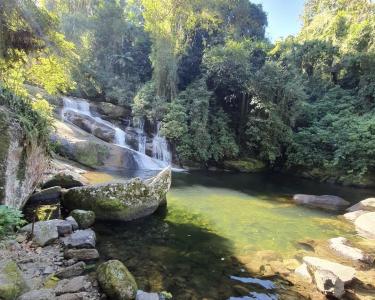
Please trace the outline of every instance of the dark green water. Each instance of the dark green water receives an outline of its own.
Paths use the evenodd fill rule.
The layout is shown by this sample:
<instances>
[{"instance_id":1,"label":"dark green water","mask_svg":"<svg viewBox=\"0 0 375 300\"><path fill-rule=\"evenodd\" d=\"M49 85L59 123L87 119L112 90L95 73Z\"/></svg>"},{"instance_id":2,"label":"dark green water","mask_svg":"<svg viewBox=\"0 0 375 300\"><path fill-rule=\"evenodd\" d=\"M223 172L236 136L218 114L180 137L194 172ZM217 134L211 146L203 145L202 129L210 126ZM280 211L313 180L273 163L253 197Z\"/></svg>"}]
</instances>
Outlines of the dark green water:
<instances>
[{"instance_id":1,"label":"dark green water","mask_svg":"<svg viewBox=\"0 0 375 300\"><path fill-rule=\"evenodd\" d=\"M301 250L298 245L298 241L309 239L326 239L338 236L353 236L351 228L333 214L292 204L290 200L294 193L327 194L339 195L352 202L367 198L373 191L327 185L279 175L255 175L193 172L189 174L179 173L174 175L172 188L168 196L168 207L155 215L132 223L98 223L95 228L98 235L98 247L105 259L115 258L123 261L135 276L140 288L147 291L167 291L172 293L175 299L302 299L300 295L291 293L289 287L285 288L286 297L280 290L261 282L254 282L251 278L258 274L251 274L241 261L241 257L254 257L260 251L269 250L285 259L292 258ZM249 293L246 297L234 297L244 293L238 291L238 284L248 289ZM271 278L276 287L288 285L276 278Z\"/></svg>"}]
</instances>

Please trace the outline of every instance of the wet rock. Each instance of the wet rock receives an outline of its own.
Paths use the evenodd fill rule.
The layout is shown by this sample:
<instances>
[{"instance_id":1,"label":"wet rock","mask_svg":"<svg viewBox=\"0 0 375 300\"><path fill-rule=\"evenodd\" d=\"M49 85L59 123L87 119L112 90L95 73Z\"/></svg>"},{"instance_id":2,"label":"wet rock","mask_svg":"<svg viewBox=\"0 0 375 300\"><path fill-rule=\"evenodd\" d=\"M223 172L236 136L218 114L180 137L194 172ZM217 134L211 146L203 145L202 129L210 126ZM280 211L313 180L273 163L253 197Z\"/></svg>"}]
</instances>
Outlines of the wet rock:
<instances>
[{"instance_id":1,"label":"wet rock","mask_svg":"<svg viewBox=\"0 0 375 300\"><path fill-rule=\"evenodd\" d=\"M147 216L155 212L158 207L166 202L166 194L169 190L171 182L171 168L166 168L153 178L143 181L138 178L132 179L124 183L113 183L109 184L83 187L70 189L64 196L63 201L63 206L70 210L77 209L86 209L94 211L97 219L108 220L115 220L128 221Z\"/></svg>"},{"instance_id":2,"label":"wet rock","mask_svg":"<svg viewBox=\"0 0 375 300\"><path fill-rule=\"evenodd\" d=\"M250 294L250 290L245 287L241 285L234 285L233 288L234 291L236 296L242 297L243 296L248 296Z\"/></svg>"},{"instance_id":3,"label":"wet rock","mask_svg":"<svg viewBox=\"0 0 375 300\"><path fill-rule=\"evenodd\" d=\"M319 196L313 195L297 194L293 196L293 201L297 204L318 208L329 210L343 210L347 207L351 204L347 201L337 196L329 195L325 195Z\"/></svg>"},{"instance_id":4,"label":"wet rock","mask_svg":"<svg viewBox=\"0 0 375 300\"><path fill-rule=\"evenodd\" d=\"M308 282L312 283L312 278L310 274L307 266L306 263L304 263L299 266L299 267L295 269L294 273Z\"/></svg>"},{"instance_id":5,"label":"wet rock","mask_svg":"<svg viewBox=\"0 0 375 300\"><path fill-rule=\"evenodd\" d=\"M21 294L28 290L28 287L24 279L20 270L15 262L11 260L4 260L0 262L0 299L5 300L12 300L17 298Z\"/></svg>"},{"instance_id":6,"label":"wet rock","mask_svg":"<svg viewBox=\"0 0 375 300\"><path fill-rule=\"evenodd\" d=\"M108 102L99 102L97 106L98 111L102 114L112 119L116 119L129 117L131 114L131 109L116 105L113 104Z\"/></svg>"},{"instance_id":7,"label":"wet rock","mask_svg":"<svg viewBox=\"0 0 375 300\"><path fill-rule=\"evenodd\" d=\"M69 259L73 259L81 261L89 261L99 259L99 254L97 250L95 249L69 249L65 251L65 258Z\"/></svg>"},{"instance_id":8,"label":"wet rock","mask_svg":"<svg viewBox=\"0 0 375 300\"><path fill-rule=\"evenodd\" d=\"M133 276L128 270L120 261L116 260L111 260L107 262L100 265L97 270L97 275L98 281L101 287L108 297L114 300L128 300L136 298L137 289L137 285Z\"/></svg>"},{"instance_id":9,"label":"wet rock","mask_svg":"<svg viewBox=\"0 0 375 300\"><path fill-rule=\"evenodd\" d=\"M371 257L367 255L361 250L357 248L352 247L348 245L348 241L347 239L342 237L337 237L339 238L333 238L329 240L329 247L341 256L349 259L355 261L359 261L368 262L372 263L373 259L371 259Z\"/></svg>"},{"instance_id":10,"label":"wet rock","mask_svg":"<svg viewBox=\"0 0 375 300\"><path fill-rule=\"evenodd\" d=\"M375 212L375 198L368 198L364 200L363 200L352 206L347 209L348 212L360 211L361 210L366 211L370 211Z\"/></svg>"},{"instance_id":11,"label":"wet rock","mask_svg":"<svg viewBox=\"0 0 375 300\"><path fill-rule=\"evenodd\" d=\"M42 289L38 290L33 290L26 293L22 295L17 299L19 300L51 300L55 299L55 293L50 289Z\"/></svg>"},{"instance_id":12,"label":"wet rock","mask_svg":"<svg viewBox=\"0 0 375 300\"><path fill-rule=\"evenodd\" d=\"M76 293L80 292L89 291L92 287L92 283L88 280L87 276L80 276L70 279L64 279L58 282L57 287L56 285L55 291L56 295L60 295L70 293Z\"/></svg>"},{"instance_id":13,"label":"wet rock","mask_svg":"<svg viewBox=\"0 0 375 300\"><path fill-rule=\"evenodd\" d=\"M344 218L349 221L353 222L360 216L368 212L363 210L359 210L357 211L349 212L343 215Z\"/></svg>"},{"instance_id":14,"label":"wet rock","mask_svg":"<svg viewBox=\"0 0 375 300\"><path fill-rule=\"evenodd\" d=\"M345 283L352 281L354 277L356 272L354 268L337 263L333 262L323 259L315 257L311 257L307 256L303 258L303 262L307 265L309 272L313 274L314 272L318 270L322 270L331 272L338 277Z\"/></svg>"},{"instance_id":15,"label":"wet rock","mask_svg":"<svg viewBox=\"0 0 375 300\"><path fill-rule=\"evenodd\" d=\"M344 282L337 276L331 272L326 270L318 270L314 272L314 280L318 290L328 296L332 296L337 298L341 298L344 295L345 291L344 286Z\"/></svg>"},{"instance_id":16,"label":"wet rock","mask_svg":"<svg viewBox=\"0 0 375 300\"><path fill-rule=\"evenodd\" d=\"M96 236L94 231L90 229L87 229L83 230L78 230L71 234L71 235L61 239L65 247L70 248L95 248L96 242Z\"/></svg>"},{"instance_id":17,"label":"wet rock","mask_svg":"<svg viewBox=\"0 0 375 300\"><path fill-rule=\"evenodd\" d=\"M73 265L67 267L61 270L56 273L56 277L60 278L68 278L81 275L84 272L86 265L84 262L81 261Z\"/></svg>"},{"instance_id":18,"label":"wet rock","mask_svg":"<svg viewBox=\"0 0 375 300\"><path fill-rule=\"evenodd\" d=\"M85 210L75 209L70 214L77 222L80 228L82 229L86 229L90 227L94 224L95 220L95 213L92 211Z\"/></svg>"},{"instance_id":19,"label":"wet rock","mask_svg":"<svg viewBox=\"0 0 375 300\"><path fill-rule=\"evenodd\" d=\"M73 231L77 230L79 227L77 221L71 216L70 216L65 219L65 220L69 222L72 226Z\"/></svg>"},{"instance_id":20,"label":"wet rock","mask_svg":"<svg viewBox=\"0 0 375 300\"><path fill-rule=\"evenodd\" d=\"M42 188L45 189L53 187L58 186L62 188L68 189L76 187L79 187L84 185L84 183L77 178L72 174L68 174L64 172L59 172L61 173L56 174L51 178L43 184Z\"/></svg>"},{"instance_id":21,"label":"wet rock","mask_svg":"<svg viewBox=\"0 0 375 300\"><path fill-rule=\"evenodd\" d=\"M156 293L149 293L139 290L138 289L136 296L136 300L159 300L159 295Z\"/></svg>"},{"instance_id":22,"label":"wet rock","mask_svg":"<svg viewBox=\"0 0 375 300\"><path fill-rule=\"evenodd\" d=\"M43 247L44 246L51 243L57 239L59 235L58 234L57 225L60 221L61 220L54 219L53 220L43 221L39 221L34 224L33 241L39 245ZM19 230L22 232L27 232L31 233L32 229L32 224L29 224Z\"/></svg>"},{"instance_id":23,"label":"wet rock","mask_svg":"<svg viewBox=\"0 0 375 300\"><path fill-rule=\"evenodd\" d=\"M357 218L354 223L358 234L366 238L373 239L375 239L375 212L369 212L367 213L362 215Z\"/></svg>"}]
</instances>

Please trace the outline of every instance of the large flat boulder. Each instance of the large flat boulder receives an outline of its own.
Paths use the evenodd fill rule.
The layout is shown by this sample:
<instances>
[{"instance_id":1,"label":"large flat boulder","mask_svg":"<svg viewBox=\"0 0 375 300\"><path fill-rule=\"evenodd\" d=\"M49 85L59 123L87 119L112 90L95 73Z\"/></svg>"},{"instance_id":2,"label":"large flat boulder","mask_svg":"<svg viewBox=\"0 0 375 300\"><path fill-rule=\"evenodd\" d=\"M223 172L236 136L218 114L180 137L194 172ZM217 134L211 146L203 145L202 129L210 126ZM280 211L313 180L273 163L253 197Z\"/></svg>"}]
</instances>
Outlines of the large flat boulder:
<instances>
[{"instance_id":1,"label":"large flat boulder","mask_svg":"<svg viewBox=\"0 0 375 300\"><path fill-rule=\"evenodd\" d=\"M312 195L301 194L297 194L293 196L293 201L297 204L318 208L335 211L342 210L343 210L349 206L350 204L349 202L345 200L340 197L331 195L324 195L320 196Z\"/></svg>"},{"instance_id":2,"label":"large flat boulder","mask_svg":"<svg viewBox=\"0 0 375 300\"><path fill-rule=\"evenodd\" d=\"M89 210L94 211L97 219L106 220L113 220L128 221L147 216L155 212L158 207L166 202L166 195L170 188L171 182L171 168L167 167L156 176L144 181L138 178L132 179L124 183L111 183L102 185L88 186L70 189L63 197L63 206L69 210L80 209Z\"/></svg>"},{"instance_id":3,"label":"large flat boulder","mask_svg":"<svg viewBox=\"0 0 375 300\"><path fill-rule=\"evenodd\" d=\"M360 235L366 238L373 239L375 239L375 212L370 212L363 214L356 219L354 223L357 231Z\"/></svg>"},{"instance_id":4,"label":"large flat boulder","mask_svg":"<svg viewBox=\"0 0 375 300\"><path fill-rule=\"evenodd\" d=\"M36 143L25 144L25 133L18 122L7 108L0 106L0 196L0 204L16 208L22 208L29 197L34 190L48 164L49 159L46 154L46 149Z\"/></svg>"},{"instance_id":5,"label":"large flat boulder","mask_svg":"<svg viewBox=\"0 0 375 300\"><path fill-rule=\"evenodd\" d=\"M34 230L31 223L20 229L21 232L26 232L31 233L33 229L33 241L42 247L55 241L59 236L57 227L60 223L63 220L54 219L52 220L35 222L34 226Z\"/></svg>"},{"instance_id":6,"label":"large flat boulder","mask_svg":"<svg viewBox=\"0 0 375 300\"><path fill-rule=\"evenodd\" d=\"M353 212L362 210L363 211L370 211L375 212L375 198L368 198L364 200L363 200L352 206L347 209L348 212Z\"/></svg>"},{"instance_id":7,"label":"large flat boulder","mask_svg":"<svg viewBox=\"0 0 375 300\"><path fill-rule=\"evenodd\" d=\"M306 264L310 274L314 274L317 270L321 270L328 271L332 273L339 278L345 283L352 281L354 277L356 272L354 268L330 261L316 257L306 256L307 257L303 257L303 262Z\"/></svg>"}]
</instances>

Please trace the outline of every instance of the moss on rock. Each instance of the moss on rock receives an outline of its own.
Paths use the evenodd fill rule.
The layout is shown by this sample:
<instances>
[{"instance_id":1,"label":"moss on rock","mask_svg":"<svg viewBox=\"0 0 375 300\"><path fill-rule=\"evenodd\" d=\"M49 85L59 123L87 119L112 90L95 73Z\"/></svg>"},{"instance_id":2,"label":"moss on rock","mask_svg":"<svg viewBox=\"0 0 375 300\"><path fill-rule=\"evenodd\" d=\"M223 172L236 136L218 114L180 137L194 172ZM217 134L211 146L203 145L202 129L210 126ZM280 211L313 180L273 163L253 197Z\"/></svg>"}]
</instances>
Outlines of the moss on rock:
<instances>
[{"instance_id":1,"label":"moss on rock","mask_svg":"<svg viewBox=\"0 0 375 300\"><path fill-rule=\"evenodd\" d=\"M17 297L23 293L28 290L26 283L23 278L20 270L15 262L11 260L7 260L0 263L0 300L10 300L17 299Z\"/></svg>"},{"instance_id":2,"label":"moss on rock","mask_svg":"<svg viewBox=\"0 0 375 300\"><path fill-rule=\"evenodd\" d=\"M250 173L261 172L266 170L266 164L260 160L252 159L248 158L250 159L239 160L227 161L224 162L224 167L228 169L241 172Z\"/></svg>"}]
</instances>

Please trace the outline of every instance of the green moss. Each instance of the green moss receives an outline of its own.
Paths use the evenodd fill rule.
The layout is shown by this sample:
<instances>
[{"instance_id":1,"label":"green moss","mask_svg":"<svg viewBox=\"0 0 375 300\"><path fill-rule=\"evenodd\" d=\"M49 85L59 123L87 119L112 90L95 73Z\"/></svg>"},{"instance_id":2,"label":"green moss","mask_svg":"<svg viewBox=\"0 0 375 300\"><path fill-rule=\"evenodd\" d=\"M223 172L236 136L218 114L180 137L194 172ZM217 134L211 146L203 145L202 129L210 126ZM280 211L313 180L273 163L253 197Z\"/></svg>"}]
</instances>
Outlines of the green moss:
<instances>
[{"instance_id":1,"label":"green moss","mask_svg":"<svg viewBox=\"0 0 375 300\"><path fill-rule=\"evenodd\" d=\"M102 166L109 155L109 151L107 147L104 145L102 145L94 143L90 143L86 144L82 144L77 147L75 155L76 160L81 163L87 166L91 167L95 167Z\"/></svg>"},{"instance_id":2,"label":"green moss","mask_svg":"<svg viewBox=\"0 0 375 300\"><path fill-rule=\"evenodd\" d=\"M246 159L242 160L224 161L224 167L228 169L237 171L242 172L246 172L250 173L255 172L260 172L265 170L266 166L264 162L254 159Z\"/></svg>"},{"instance_id":3,"label":"green moss","mask_svg":"<svg viewBox=\"0 0 375 300\"><path fill-rule=\"evenodd\" d=\"M5 179L6 163L8 153L9 143L10 141L8 132L9 122L8 113L7 115L6 111L0 108L0 133L1 131L0 138L0 202L4 199L5 195L5 189L4 191L6 177Z\"/></svg>"},{"instance_id":4,"label":"green moss","mask_svg":"<svg viewBox=\"0 0 375 300\"><path fill-rule=\"evenodd\" d=\"M0 300L11 300L15 299L20 295L27 290L27 286L17 265L14 261L8 261L4 262L0 269L1 274L2 272L2 279L0 282Z\"/></svg>"}]
</instances>

